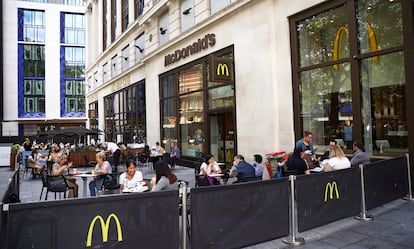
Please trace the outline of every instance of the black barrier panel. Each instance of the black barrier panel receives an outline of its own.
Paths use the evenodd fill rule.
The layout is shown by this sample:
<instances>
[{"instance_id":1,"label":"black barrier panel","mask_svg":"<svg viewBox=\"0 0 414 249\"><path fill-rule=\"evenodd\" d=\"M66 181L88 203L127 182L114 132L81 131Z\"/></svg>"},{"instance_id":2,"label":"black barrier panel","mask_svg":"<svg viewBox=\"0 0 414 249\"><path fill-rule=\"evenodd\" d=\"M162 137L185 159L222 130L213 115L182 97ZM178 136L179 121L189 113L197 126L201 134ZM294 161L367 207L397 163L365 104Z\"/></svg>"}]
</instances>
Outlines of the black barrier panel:
<instances>
[{"instance_id":1,"label":"black barrier panel","mask_svg":"<svg viewBox=\"0 0 414 249\"><path fill-rule=\"evenodd\" d=\"M408 175L406 157L402 157L380 161L364 166L365 199L367 209L371 209L382 205L383 204L405 196L408 194Z\"/></svg>"},{"instance_id":2,"label":"black barrier panel","mask_svg":"<svg viewBox=\"0 0 414 249\"><path fill-rule=\"evenodd\" d=\"M289 235L288 234L288 210L289 204L288 199L288 192L289 183L287 179L278 180L263 181L239 184L192 189L191 194L191 247L198 249L211 248L222 249L239 248Z\"/></svg>"},{"instance_id":3,"label":"black barrier panel","mask_svg":"<svg viewBox=\"0 0 414 249\"><path fill-rule=\"evenodd\" d=\"M360 212L361 200L361 181L359 168L351 168L332 172L298 176L295 183L297 204L298 224L298 231L302 232L349 216L356 215Z\"/></svg>"},{"instance_id":4,"label":"black barrier panel","mask_svg":"<svg viewBox=\"0 0 414 249\"><path fill-rule=\"evenodd\" d=\"M8 248L46 248L50 249L55 248L63 249L100 248L152 248L156 249L165 248L177 249L179 245L178 191L167 191L169 192L129 194L74 200L66 200L27 204L11 204L8 213Z\"/></svg>"}]
</instances>

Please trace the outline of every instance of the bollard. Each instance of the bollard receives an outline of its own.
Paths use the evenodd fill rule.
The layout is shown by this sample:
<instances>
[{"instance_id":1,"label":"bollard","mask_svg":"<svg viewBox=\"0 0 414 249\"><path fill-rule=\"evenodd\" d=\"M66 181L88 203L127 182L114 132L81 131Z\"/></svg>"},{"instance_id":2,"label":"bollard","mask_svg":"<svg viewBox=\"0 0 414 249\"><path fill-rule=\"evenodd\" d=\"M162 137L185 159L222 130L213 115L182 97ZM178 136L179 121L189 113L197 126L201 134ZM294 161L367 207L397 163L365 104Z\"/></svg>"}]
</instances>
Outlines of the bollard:
<instances>
[{"instance_id":1,"label":"bollard","mask_svg":"<svg viewBox=\"0 0 414 249\"><path fill-rule=\"evenodd\" d=\"M359 165L361 176L361 211L360 215L355 217L355 219L362 221L369 221L373 219L373 217L372 216L367 214L366 210L365 195L364 176L363 165L361 164Z\"/></svg>"},{"instance_id":2,"label":"bollard","mask_svg":"<svg viewBox=\"0 0 414 249\"><path fill-rule=\"evenodd\" d=\"M408 178L408 196L403 198L404 200L408 200L413 201L414 199L412 194L411 177L410 166L409 155L407 152L406 157L407 162Z\"/></svg>"},{"instance_id":3,"label":"bollard","mask_svg":"<svg viewBox=\"0 0 414 249\"><path fill-rule=\"evenodd\" d=\"M294 183L296 179L296 176L292 175L289 176L290 186L291 184L290 191L290 195L289 199L290 203L289 214L289 234L287 238L283 238L282 241L287 244L290 245L295 246L299 246L305 244L305 242L304 238L297 238L296 236L297 226L296 215L295 194L294 196L295 190Z\"/></svg>"},{"instance_id":4,"label":"bollard","mask_svg":"<svg viewBox=\"0 0 414 249\"><path fill-rule=\"evenodd\" d=\"M182 222L182 249L187 249L187 206L187 185L185 182L181 182L180 184L181 194L181 200Z\"/></svg>"}]
</instances>

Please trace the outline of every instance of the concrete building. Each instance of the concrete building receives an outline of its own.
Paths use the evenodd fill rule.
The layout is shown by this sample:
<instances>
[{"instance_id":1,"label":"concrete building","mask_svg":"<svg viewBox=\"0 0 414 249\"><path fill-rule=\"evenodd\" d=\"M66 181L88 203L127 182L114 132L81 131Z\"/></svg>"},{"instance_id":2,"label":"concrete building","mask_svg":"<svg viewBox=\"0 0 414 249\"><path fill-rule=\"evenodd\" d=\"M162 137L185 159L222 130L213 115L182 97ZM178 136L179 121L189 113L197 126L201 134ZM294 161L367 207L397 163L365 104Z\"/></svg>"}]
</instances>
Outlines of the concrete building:
<instances>
[{"instance_id":1,"label":"concrete building","mask_svg":"<svg viewBox=\"0 0 414 249\"><path fill-rule=\"evenodd\" d=\"M231 163L234 153L242 153L249 161L252 154L283 150L292 152L295 140L302 137L303 131L311 130L317 152L324 152L329 139L333 138L351 155L353 141L360 140L365 144L369 153L379 157L395 157L414 150L414 146L408 142L414 131L414 120L408 113L408 107L414 101L405 97L414 92L413 62L409 58L413 56L413 2L409 0L358 1L344 0L321 1L231 0L146 0L98 1L88 0L86 4L87 34L87 58L86 75L87 85L91 86L87 95L87 107L91 126L106 130L101 139L127 143L146 141L149 145L161 140L168 152L169 142L177 142L184 156L199 157L204 153L213 153L218 161Z\"/></svg>"},{"instance_id":2,"label":"concrete building","mask_svg":"<svg viewBox=\"0 0 414 249\"><path fill-rule=\"evenodd\" d=\"M85 8L82 0L62 0L58 1L44 0L40 1L2 1L3 54L2 55L3 63L2 67L3 81L1 132L1 136L34 136L43 131L71 126L85 125L86 120L85 107L85 85L84 81L85 59L85 23L84 16Z\"/></svg>"}]
</instances>

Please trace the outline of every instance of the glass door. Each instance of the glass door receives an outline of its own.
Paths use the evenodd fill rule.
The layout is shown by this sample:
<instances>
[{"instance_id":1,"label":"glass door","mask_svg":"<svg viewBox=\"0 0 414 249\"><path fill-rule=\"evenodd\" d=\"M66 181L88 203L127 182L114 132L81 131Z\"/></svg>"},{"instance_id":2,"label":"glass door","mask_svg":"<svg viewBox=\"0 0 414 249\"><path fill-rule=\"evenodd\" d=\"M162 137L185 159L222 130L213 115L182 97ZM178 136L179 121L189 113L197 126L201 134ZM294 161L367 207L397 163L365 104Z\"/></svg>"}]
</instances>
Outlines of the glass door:
<instances>
[{"instance_id":1,"label":"glass door","mask_svg":"<svg viewBox=\"0 0 414 249\"><path fill-rule=\"evenodd\" d=\"M226 163L226 168L230 168L234 156L235 142L235 138L234 123L233 114L231 110L226 112L216 113L212 113L209 115L210 127L210 150L211 154L215 157L217 162L222 163Z\"/></svg>"}]
</instances>

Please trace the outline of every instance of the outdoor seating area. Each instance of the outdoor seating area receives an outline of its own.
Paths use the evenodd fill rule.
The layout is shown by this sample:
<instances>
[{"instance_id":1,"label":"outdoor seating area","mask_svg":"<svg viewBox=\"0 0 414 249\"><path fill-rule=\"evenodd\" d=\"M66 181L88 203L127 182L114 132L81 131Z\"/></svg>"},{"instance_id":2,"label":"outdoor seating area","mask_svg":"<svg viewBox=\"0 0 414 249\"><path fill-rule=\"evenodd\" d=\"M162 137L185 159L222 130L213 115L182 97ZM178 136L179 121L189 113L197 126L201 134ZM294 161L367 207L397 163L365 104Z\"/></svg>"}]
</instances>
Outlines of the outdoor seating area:
<instances>
[{"instance_id":1,"label":"outdoor seating area","mask_svg":"<svg viewBox=\"0 0 414 249\"><path fill-rule=\"evenodd\" d=\"M237 184L222 184L218 186L196 186L194 169L177 166L174 171L181 183L179 190L154 193L104 194L94 198L81 198L77 201L59 199L52 201L27 200L19 204L11 204L8 209L10 220L22 226L18 231L12 225L7 231L9 245L20 247L29 243L24 233L19 232L29 228L37 218L29 213L38 209L40 202L45 213L55 213L61 218L51 221L57 228L64 225L71 213L80 211L77 223L81 227L89 227L91 217L108 213L109 209L117 218L123 233L122 241L112 235L108 236L112 244L132 245L138 241L147 248L177 248L184 240L191 244L191 248L204 248L208 245L215 245L211 248L238 248L278 238L285 237L288 243L293 243L292 238L298 238L291 231L303 232L348 217L358 215L364 220L370 217L366 211L405 196L409 193L408 174L409 166L405 157L379 161L368 165L318 174L286 177L268 181L255 181ZM148 235L161 228L168 228L169 235L164 237L159 241L155 241L152 236L145 237L133 235L130 231L138 229ZM20 197L24 200L28 184L38 183L40 193L42 182L38 179L22 179ZM42 241L36 241L36 237L29 239L33 244L47 246L44 241L52 241L50 233L41 233ZM139 217L141 221L130 227L131 223L125 220L134 215L145 214L147 218ZM158 216L165 213L169 214L178 206L179 215L174 219ZM25 210L25 216L29 215L32 221L28 223L20 218L20 210ZM294 208L298 210L296 219L298 223L290 223ZM93 233L94 245L108 245L98 241L100 237ZM79 238L70 243L75 249L83 238ZM151 217L151 228L140 222ZM249 219L240 220L246 210L249 210ZM133 207L134 214L126 214L126 207ZM211 200L222 200L214 204L214 212L210 212L212 205ZM261 210L272 210L265 219ZM154 173L144 173L144 178L152 177ZM125 170L124 166L119 166L119 173ZM23 172L16 171L16 176L20 176ZM249 230L248 227L256 227L255 231ZM292 200L296 200L296 204L289 204ZM226 238L219 235L225 232ZM68 190L66 185L62 194ZM361 197L361 188L365 195ZM13 180L9 186L14 186ZM14 181L20 180L16 177ZM224 221L223 216L227 217Z\"/></svg>"}]
</instances>

